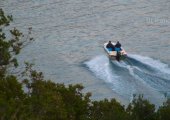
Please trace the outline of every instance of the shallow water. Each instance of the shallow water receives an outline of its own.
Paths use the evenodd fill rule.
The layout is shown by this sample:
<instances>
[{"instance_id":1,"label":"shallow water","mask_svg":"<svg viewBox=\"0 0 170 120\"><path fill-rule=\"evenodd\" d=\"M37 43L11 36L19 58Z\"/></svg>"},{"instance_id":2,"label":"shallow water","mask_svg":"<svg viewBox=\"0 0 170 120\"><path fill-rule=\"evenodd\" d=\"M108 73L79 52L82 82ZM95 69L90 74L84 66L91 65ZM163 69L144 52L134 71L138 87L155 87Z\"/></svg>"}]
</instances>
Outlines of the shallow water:
<instances>
[{"instance_id":1,"label":"shallow water","mask_svg":"<svg viewBox=\"0 0 170 120\"><path fill-rule=\"evenodd\" d=\"M28 61L35 63L36 70L37 69L44 72L46 78L54 80L56 82L62 82L66 84L81 83L85 86L85 92L90 91L93 93L92 99L99 99L116 97L119 100L124 103L128 103L133 98L133 94L143 94L153 102L153 103L160 104L164 101L164 94L170 91L169 75L170 73L170 59L169 55L170 51L170 1L168 0L109 0L85 0L35 0L1 0L0 5L8 14L12 14L14 17L14 22L10 25L17 27L25 32L27 27L33 27L33 37L37 40L33 43L26 47L18 57L21 62ZM118 63L109 61L103 49L103 43L109 40L115 41L119 40L128 53L129 57L127 62Z\"/></svg>"}]
</instances>

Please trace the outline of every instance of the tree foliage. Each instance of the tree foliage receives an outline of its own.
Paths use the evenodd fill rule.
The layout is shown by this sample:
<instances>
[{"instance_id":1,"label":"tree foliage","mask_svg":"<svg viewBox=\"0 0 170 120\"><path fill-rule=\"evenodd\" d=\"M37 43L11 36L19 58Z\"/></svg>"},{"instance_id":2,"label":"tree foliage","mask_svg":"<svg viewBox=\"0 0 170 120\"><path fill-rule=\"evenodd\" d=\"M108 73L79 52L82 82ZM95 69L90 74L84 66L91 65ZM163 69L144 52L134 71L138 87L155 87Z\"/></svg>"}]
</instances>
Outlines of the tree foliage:
<instances>
[{"instance_id":1,"label":"tree foliage","mask_svg":"<svg viewBox=\"0 0 170 120\"><path fill-rule=\"evenodd\" d=\"M131 102L127 108L127 111L129 115L132 120L155 120L155 105L151 104L148 100L143 99L143 96L141 95L137 98L133 99L132 104Z\"/></svg>"},{"instance_id":2,"label":"tree foliage","mask_svg":"<svg viewBox=\"0 0 170 120\"><path fill-rule=\"evenodd\" d=\"M110 101L107 99L103 99L105 100L98 101L94 101L92 102L91 111L91 120L128 120L128 115L125 110L124 106L120 105L121 104L114 99L111 99Z\"/></svg>"},{"instance_id":3,"label":"tree foliage","mask_svg":"<svg viewBox=\"0 0 170 120\"><path fill-rule=\"evenodd\" d=\"M8 32L13 36L11 38L7 38L5 32L3 31L4 27L8 26L12 20L12 16L6 16L1 8L0 10L0 119L3 120L169 120L170 116L170 102L169 100L162 106L157 110L155 109L155 105L151 104L149 101L144 99L140 96L132 101L126 108L114 99L110 100L106 99L98 101L93 101L90 99L91 93L83 93L82 91L84 87L80 84L72 85L65 86L64 84L55 83L49 80L45 80L42 72L38 72L32 68L32 64L26 63L25 71L22 74L22 80L18 79L16 75L11 75L6 72L9 66L13 66L17 67L18 65L15 55L19 53L22 48L29 41L34 39L27 37L23 41L23 35L18 29L14 28ZM29 35L31 29L29 27Z\"/></svg>"}]
</instances>

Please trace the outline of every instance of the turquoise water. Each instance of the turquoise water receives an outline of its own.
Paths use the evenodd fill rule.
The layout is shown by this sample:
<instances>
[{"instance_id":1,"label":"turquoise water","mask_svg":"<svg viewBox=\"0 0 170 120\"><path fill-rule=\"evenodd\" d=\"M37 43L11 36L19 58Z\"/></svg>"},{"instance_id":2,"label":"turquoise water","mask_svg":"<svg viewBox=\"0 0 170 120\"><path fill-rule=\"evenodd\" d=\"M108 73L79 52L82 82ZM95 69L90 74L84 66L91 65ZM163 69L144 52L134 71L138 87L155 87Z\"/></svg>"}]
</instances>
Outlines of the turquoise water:
<instances>
[{"instance_id":1,"label":"turquoise water","mask_svg":"<svg viewBox=\"0 0 170 120\"><path fill-rule=\"evenodd\" d=\"M18 57L20 62L29 61L35 63L35 68L44 72L46 78L51 79L56 82L59 82L67 84L82 83L85 87L84 92L89 91L93 93L92 99L99 99L116 97L119 100L125 104L132 100L134 94L143 94L154 103L161 104L165 99L164 94L170 92L170 55L169 57L170 49L170 1L168 0L119 0L70 0L5 0L0 2L0 6L9 14L14 15L14 22L10 25L19 28L25 32L28 27L33 27L33 37L37 40L26 47ZM128 60L120 63L109 61L103 49L103 43L110 40L115 41L119 40L129 55ZM20 67L24 67L22 63Z\"/></svg>"}]
</instances>

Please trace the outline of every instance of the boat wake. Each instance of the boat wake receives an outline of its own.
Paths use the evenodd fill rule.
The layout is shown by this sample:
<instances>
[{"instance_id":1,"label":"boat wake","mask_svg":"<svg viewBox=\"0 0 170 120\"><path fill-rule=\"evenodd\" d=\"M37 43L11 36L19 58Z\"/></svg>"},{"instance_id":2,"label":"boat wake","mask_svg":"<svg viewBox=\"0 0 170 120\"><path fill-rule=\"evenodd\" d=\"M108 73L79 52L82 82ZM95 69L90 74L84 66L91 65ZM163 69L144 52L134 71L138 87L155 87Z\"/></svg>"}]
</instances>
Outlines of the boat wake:
<instances>
[{"instance_id":1,"label":"boat wake","mask_svg":"<svg viewBox=\"0 0 170 120\"><path fill-rule=\"evenodd\" d=\"M105 81L115 93L122 97L123 100L131 101L132 100L134 95L136 95L143 94L145 98L149 99L152 103L159 105L162 104L165 99L170 93L170 69L168 65L161 62L157 60L155 60L151 58L138 55L128 55L127 59L124 61L116 62L118 61L111 61L107 56L103 55L95 57L91 60L85 62L90 71L94 73L94 75L100 79Z\"/></svg>"}]
</instances>

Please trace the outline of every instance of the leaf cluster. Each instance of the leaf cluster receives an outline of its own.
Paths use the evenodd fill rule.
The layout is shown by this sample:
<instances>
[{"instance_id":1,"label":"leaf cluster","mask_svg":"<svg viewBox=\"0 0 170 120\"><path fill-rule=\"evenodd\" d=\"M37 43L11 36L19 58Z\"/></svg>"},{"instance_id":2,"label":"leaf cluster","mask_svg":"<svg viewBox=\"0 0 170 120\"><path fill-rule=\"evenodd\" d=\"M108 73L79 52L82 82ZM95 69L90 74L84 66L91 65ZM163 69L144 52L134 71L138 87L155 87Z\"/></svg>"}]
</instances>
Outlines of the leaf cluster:
<instances>
[{"instance_id":1,"label":"leaf cluster","mask_svg":"<svg viewBox=\"0 0 170 120\"><path fill-rule=\"evenodd\" d=\"M6 74L6 72L7 68L12 67L17 67L18 65L17 58L16 60L16 55L19 54L20 50L25 46L31 41L34 39L30 37L32 28L30 27L28 30L28 34L25 38L23 34L23 33L19 31L19 30L14 27L13 29L9 30L9 33L6 29L6 31L4 31L4 27L9 26L11 21L13 20L12 16L6 16L3 10L1 8L0 11L0 76L2 76ZM6 37L6 35L7 34L11 37Z\"/></svg>"}]
</instances>

